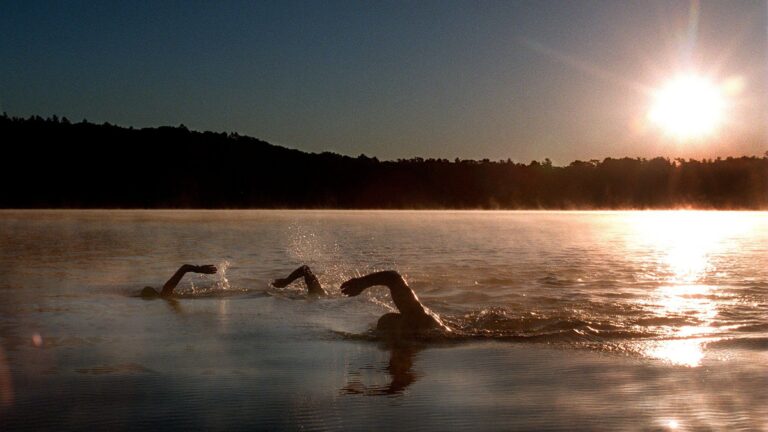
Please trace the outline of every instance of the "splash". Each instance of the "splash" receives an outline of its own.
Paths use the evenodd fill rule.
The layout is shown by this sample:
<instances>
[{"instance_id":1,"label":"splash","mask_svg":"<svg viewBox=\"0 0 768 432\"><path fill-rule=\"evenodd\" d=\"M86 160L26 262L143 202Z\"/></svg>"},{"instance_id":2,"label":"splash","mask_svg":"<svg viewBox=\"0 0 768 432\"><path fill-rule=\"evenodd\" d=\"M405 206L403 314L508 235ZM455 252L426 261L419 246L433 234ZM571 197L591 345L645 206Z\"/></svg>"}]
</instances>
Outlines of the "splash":
<instances>
[{"instance_id":1,"label":"splash","mask_svg":"<svg viewBox=\"0 0 768 432\"><path fill-rule=\"evenodd\" d=\"M229 290L231 287L228 279L226 273L231 264L228 260L224 260L217 265L217 271L216 275L218 279L216 282L217 289L222 290Z\"/></svg>"},{"instance_id":2,"label":"splash","mask_svg":"<svg viewBox=\"0 0 768 432\"><path fill-rule=\"evenodd\" d=\"M322 234L321 230L302 224L294 224L289 227L289 238L288 255L299 265L308 265L313 269L323 286L327 289L339 285L344 277L344 269L348 267L341 250L339 243L329 236Z\"/></svg>"},{"instance_id":3,"label":"splash","mask_svg":"<svg viewBox=\"0 0 768 432\"><path fill-rule=\"evenodd\" d=\"M365 251L345 251L335 234L314 223L296 223L289 226L288 230L287 255L294 261L294 265L308 265L317 276L325 290L334 297L340 295L339 286L348 279L381 270L388 270L396 267L394 263L386 262L370 263Z\"/></svg>"},{"instance_id":4,"label":"splash","mask_svg":"<svg viewBox=\"0 0 768 432\"><path fill-rule=\"evenodd\" d=\"M232 287L227 276L227 272L231 264L228 260L223 260L216 264L217 272L212 276L199 274L189 282L188 288L184 289L177 289L177 293L182 296L189 297L201 297L247 291L247 289L236 289Z\"/></svg>"}]
</instances>

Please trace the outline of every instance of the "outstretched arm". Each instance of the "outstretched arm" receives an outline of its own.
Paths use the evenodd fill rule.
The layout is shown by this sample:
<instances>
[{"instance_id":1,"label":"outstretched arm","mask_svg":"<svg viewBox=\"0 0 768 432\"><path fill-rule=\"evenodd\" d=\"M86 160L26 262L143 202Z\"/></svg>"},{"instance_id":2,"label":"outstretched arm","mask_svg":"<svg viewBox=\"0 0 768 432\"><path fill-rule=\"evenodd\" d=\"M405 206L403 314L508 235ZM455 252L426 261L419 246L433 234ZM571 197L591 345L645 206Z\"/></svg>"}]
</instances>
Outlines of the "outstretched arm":
<instances>
[{"instance_id":1,"label":"outstretched arm","mask_svg":"<svg viewBox=\"0 0 768 432\"><path fill-rule=\"evenodd\" d=\"M380 285L388 287L393 301L403 316L415 316L426 315L425 309L414 292L407 284L400 274L395 271L381 271L357 278L350 279L341 285L342 293L348 296L356 296L369 287Z\"/></svg>"},{"instance_id":2,"label":"outstretched arm","mask_svg":"<svg viewBox=\"0 0 768 432\"><path fill-rule=\"evenodd\" d=\"M272 282L272 285L278 288L282 288L287 286L298 278L303 277L308 290L308 293L312 295L322 295L326 294L325 290L322 287L318 279L307 265L303 265L295 270L285 278L277 279Z\"/></svg>"},{"instance_id":3,"label":"outstretched arm","mask_svg":"<svg viewBox=\"0 0 768 432\"><path fill-rule=\"evenodd\" d=\"M160 296L170 296L175 288L186 273L190 272L206 274L213 274L217 272L215 265L203 265L199 266L183 264L176 272L164 285Z\"/></svg>"},{"instance_id":4,"label":"outstretched arm","mask_svg":"<svg viewBox=\"0 0 768 432\"><path fill-rule=\"evenodd\" d=\"M388 287L393 301L400 312L400 316L404 319L407 327L403 329L402 324L395 325L400 328L398 332L415 330L427 328L439 328L447 332L452 332L451 328L444 324L439 316L422 305L415 293L407 284L400 274L395 271L383 271L370 274L366 276L351 279L345 282L341 286L342 293L349 296L356 296L369 287L379 285ZM397 316L397 314L385 314L383 318L390 316ZM382 318L376 326L382 328ZM389 327L391 323L384 325L385 331Z\"/></svg>"}]
</instances>

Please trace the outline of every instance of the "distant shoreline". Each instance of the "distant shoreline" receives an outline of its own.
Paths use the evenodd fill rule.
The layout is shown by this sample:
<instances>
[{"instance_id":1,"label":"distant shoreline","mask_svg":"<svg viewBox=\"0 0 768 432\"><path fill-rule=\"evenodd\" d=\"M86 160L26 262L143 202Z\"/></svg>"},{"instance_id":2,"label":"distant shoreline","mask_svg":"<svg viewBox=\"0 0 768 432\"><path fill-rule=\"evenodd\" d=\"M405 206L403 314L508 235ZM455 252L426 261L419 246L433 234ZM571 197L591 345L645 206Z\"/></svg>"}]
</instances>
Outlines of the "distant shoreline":
<instances>
[{"instance_id":1,"label":"distant shoreline","mask_svg":"<svg viewBox=\"0 0 768 432\"><path fill-rule=\"evenodd\" d=\"M0 214L18 212L70 212L74 213L79 212L169 212L259 212L323 212L354 213L377 212L420 212L427 213L431 212L438 213L445 212L468 213L570 213L576 214L581 213L606 213L639 212L727 212L759 213L768 212L768 209L700 209L690 208L668 209L355 209L327 208L323 209L315 208L0 208Z\"/></svg>"},{"instance_id":2,"label":"distant shoreline","mask_svg":"<svg viewBox=\"0 0 768 432\"><path fill-rule=\"evenodd\" d=\"M768 210L768 151L764 157L749 156L708 159L630 158L575 161L566 166L556 166L548 159L526 163L511 161L412 158L386 162L362 154L355 158L328 152L317 154L286 148L233 133L195 132L183 126L137 129L120 127L109 124L72 123L65 118L14 118L0 115L0 138L4 142L5 160L12 162L0 172L0 179L6 187L0 197L0 208L113 209L375 209L470 210L652 210L690 209L709 210Z\"/></svg>"}]
</instances>

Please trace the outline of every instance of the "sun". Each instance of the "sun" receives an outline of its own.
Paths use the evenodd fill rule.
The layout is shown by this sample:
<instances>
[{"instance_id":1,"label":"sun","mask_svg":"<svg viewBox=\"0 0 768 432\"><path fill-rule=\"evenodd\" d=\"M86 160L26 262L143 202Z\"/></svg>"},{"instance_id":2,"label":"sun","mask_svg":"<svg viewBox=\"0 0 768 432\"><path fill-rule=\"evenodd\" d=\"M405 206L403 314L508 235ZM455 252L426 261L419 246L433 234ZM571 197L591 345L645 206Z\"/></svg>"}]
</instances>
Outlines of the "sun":
<instances>
[{"instance_id":1,"label":"sun","mask_svg":"<svg viewBox=\"0 0 768 432\"><path fill-rule=\"evenodd\" d=\"M653 94L653 103L648 115L649 120L667 134L679 140L690 140L703 138L711 135L716 132L725 120L726 95L721 86L716 84L704 77L692 74L680 75L669 81Z\"/></svg>"}]
</instances>

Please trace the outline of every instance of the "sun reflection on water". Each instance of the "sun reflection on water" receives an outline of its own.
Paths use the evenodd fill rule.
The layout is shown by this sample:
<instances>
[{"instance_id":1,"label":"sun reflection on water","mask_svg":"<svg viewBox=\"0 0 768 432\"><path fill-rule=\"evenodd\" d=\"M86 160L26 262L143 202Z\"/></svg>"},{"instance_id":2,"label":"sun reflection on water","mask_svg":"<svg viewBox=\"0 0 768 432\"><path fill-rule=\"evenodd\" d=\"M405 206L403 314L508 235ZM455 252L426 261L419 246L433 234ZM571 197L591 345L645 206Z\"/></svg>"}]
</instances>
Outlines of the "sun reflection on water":
<instances>
[{"instance_id":1,"label":"sun reflection on water","mask_svg":"<svg viewBox=\"0 0 768 432\"><path fill-rule=\"evenodd\" d=\"M701 365L701 362L704 357L704 351L703 346L705 341L698 339L672 339L674 340L659 341L649 344L643 353L650 358L662 360L671 364L679 366L696 367Z\"/></svg>"},{"instance_id":2,"label":"sun reflection on water","mask_svg":"<svg viewBox=\"0 0 768 432\"><path fill-rule=\"evenodd\" d=\"M715 255L728 251L734 237L741 236L748 233L753 229L754 219L742 217L736 212L675 211L632 214L628 222L634 233L635 243L655 258L654 265L648 269L654 279L675 284L692 284L707 278L717 271L711 258Z\"/></svg>"},{"instance_id":3,"label":"sun reflection on water","mask_svg":"<svg viewBox=\"0 0 768 432\"><path fill-rule=\"evenodd\" d=\"M704 356L705 343L716 339L717 328L712 325L718 313L718 285L703 283L718 273L712 257L729 251L730 239L735 236L742 235L751 229L751 225L734 220L734 213L692 212L683 211L679 212L658 212L636 215L630 224L636 231L637 244L644 248L652 260L647 267L647 274L651 280L662 283L641 304L658 318L680 318L679 325L670 324L661 329L664 339L650 342L643 351L646 356L663 360L672 364L693 367L699 366Z\"/></svg>"},{"instance_id":4,"label":"sun reflection on water","mask_svg":"<svg viewBox=\"0 0 768 432\"><path fill-rule=\"evenodd\" d=\"M701 338L713 334L718 330L711 325L718 312L717 303L710 294L716 289L710 286L702 285L668 285L655 289L653 303L651 308L658 317L683 316L686 320L695 322L695 325L683 325L667 329L668 336L675 339L654 342L647 347L645 354L650 357L663 360L675 365L694 367L699 366L704 356L704 343L710 340Z\"/></svg>"},{"instance_id":5,"label":"sun reflection on water","mask_svg":"<svg viewBox=\"0 0 768 432\"><path fill-rule=\"evenodd\" d=\"M716 288L706 285L666 285L654 290L651 309L658 317L668 317L681 316L687 321L694 322L694 325L682 325L665 329L666 336L673 339L651 342L645 350L645 354L649 357L662 360L674 365L693 367L700 366L704 355L704 343L712 339L702 337L714 334L718 330L711 325L717 314L717 301L710 295Z\"/></svg>"}]
</instances>

